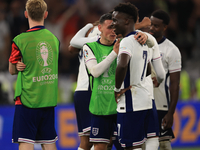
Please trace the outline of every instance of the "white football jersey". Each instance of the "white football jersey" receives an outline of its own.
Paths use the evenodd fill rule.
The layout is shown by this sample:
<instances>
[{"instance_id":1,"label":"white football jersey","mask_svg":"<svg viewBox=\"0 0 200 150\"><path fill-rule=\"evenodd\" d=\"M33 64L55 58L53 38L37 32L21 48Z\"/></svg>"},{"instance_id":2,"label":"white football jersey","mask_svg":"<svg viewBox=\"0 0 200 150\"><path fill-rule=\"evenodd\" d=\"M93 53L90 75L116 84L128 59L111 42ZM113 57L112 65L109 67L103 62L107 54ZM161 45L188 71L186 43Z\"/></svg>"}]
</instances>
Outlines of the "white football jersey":
<instances>
[{"instance_id":1,"label":"white football jersey","mask_svg":"<svg viewBox=\"0 0 200 150\"><path fill-rule=\"evenodd\" d=\"M83 54L83 50L82 49L79 53L79 63L80 61L79 70L77 82L77 86L75 91L87 91L89 87L89 78L86 68ZM97 41L99 37L100 33L100 31L99 31L97 26L93 28L93 30L89 33L88 38L96 36L98 38L94 39L93 43L94 42ZM91 42L91 41L89 38L88 40Z\"/></svg>"},{"instance_id":2,"label":"white football jersey","mask_svg":"<svg viewBox=\"0 0 200 150\"><path fill-rule=\"evenodd\" d=\"M117 109L118 112L123 113L132 111L136 111L150 109L152 108L152 100L149 92L144 85L146 77L146 73L148 60L148 47L145 45L141 45L135 40L134 35L137 32L132 32L120 42L120 47L118 56L123 53L127 54L131 57L130 60L127 71L126 76L122 85L122 89L127 87L130 85L132 86L131 90L129 90L124 94L120 97L120 101L118 102Z\"/></svg>"},{"instance_id":3,"label":"white football jersey","mask_svg":"<svg viewBox=\"0 0 200 150\"><path fill-rule=\"evenodd\" d=\"M158 60L161 59L159 48L157 42L155 38L154 39L154 46L151 48L149 48L148 53L148 62L152 63L153 62ZM145 81L144 85L149 91L151 99L154 99L154 91L152 79L150 74L149 76L146 77L146 83Z\"/></svg>"},{"instance_id":4,"label":"white football jersey","mask_svg":"<svg viewBox=\"0 0 200 150\"><path fill-rule=\"evenodd\" d=\"M178 48L170 41L164 37L160 43L157 44L159 44L159 48L163 65L166 75L164 79L158 88L154 88L154 96L157 110L168 110L169 105L170 101L169 82L170 81L169 76L170 73L181 71L181 55Z\"/></svg>"}]
</instances>

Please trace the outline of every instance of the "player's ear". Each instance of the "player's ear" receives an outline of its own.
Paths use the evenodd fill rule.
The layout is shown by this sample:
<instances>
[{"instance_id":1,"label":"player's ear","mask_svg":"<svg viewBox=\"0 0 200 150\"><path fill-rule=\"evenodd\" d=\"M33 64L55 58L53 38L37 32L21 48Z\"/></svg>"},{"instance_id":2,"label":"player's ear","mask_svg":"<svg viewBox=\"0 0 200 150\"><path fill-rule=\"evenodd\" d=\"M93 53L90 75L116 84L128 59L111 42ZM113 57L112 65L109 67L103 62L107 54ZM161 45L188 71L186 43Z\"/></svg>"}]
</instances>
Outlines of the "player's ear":
<instances>
[{"instance_id":1,"label":"player's ear","mask_svg":"<svg viewBox=\"0 0 200 150\"><path fill-rule=\"evenodd\" d=\"M125 21L125 25L129 24L130 19L129 21L128 17Z\"/></svg>"},{"instance_id":2,"label":"player's ear","mask_svg":"<svg viewBox=\"0 0 200 150\"><path fill-rule=\"evenodd\" d=\"M165 32L168 26L166 25L164 25L164 30Z\"/></svg>"},{"instance_id":3,"label":"player's ear","mask_svg":"<svg viewBox=\"0 0 200 150\"><path fill-rule=\"evenodd\" d=\"M46 19L48 15L48 11L45 11L44 15L44 19Z\"/></svg>"},{"instance_id":4,"label":"player's ear","mask_svg":"<svg viewBox=\"0 0 200 150\"><path fill-rule=\"evenodd\" d=\"M25 18L28 18L28 13L25 9L24 14Z\"/></svg>"},{"instance_id":5,"label":"player's ear","mask_svg":"<svg viewBox=\"0 0 200 150\"><path fill-rule=\"evenodd\" d=\"M100 23L98 26L99 31L102 32L101 29L102 27Z\"/></svg>"}]
</instances>

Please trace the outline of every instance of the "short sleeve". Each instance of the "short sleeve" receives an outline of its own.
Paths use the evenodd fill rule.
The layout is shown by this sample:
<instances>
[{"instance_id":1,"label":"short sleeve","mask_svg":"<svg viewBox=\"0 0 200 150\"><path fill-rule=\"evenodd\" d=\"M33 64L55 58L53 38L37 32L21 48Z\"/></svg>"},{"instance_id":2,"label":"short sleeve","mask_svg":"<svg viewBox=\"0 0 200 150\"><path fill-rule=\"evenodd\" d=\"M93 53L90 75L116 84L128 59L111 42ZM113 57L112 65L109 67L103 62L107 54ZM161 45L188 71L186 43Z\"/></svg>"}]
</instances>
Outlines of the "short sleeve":
<instances>
[{"instance_id":1,"label":"short sleeve","mask_svg":"<svg viewBox=\"0 0 200 150\"><path fill-rule=\"evenodd\" d=\"M89 46L85 44L83 47L83 51L85 62L86 63L90 61L91 60L96 60L96 58Z\"/></svg>"},{"instance_id":2,"label":"short sleeve","mask_svg":"<svg viewBox=\"0 0 200 150\"><path fill-rule=\"evenodd\" d=\"M9 63L10 62L14 64L18 62L19 61L21 61L22 56L20 50L19 49L13 41L12 45L12 49L11 54L9 59Z\"/></svg>"},{"instance_id":3,"label":"short sleeve","mask_svg":"<svg viewBox=\"0 0 200 150\"><path fill-rule=\"evenodd\" d=\"M161 59L159 48L158 43L157 45L157 41L152 49L152 61L155 61Z\"/></svg>"},{"instance_id":4,"label":"short sleeve","mask_svg":"<svg viewBox=\"0 0 200 150\"><path fill-rule=\"evenodd\" d=\"M178 48L175 47L170 51L168 59L169 61L168 62L169 72L171 73L181 71L181 55L178 49Z\"/></svg>"},{"instance_id":5,"label":"short sleeve","mask_svg":"<svg viewBox=\"0 0 200 150\"><path fill-rule=\"evenodd\" d=\"M132 45L129 43L133 43L129 41L129 38L125 38L120 42L120 46L118 56L123 53L124 53L130 56L131 58L132 54L131 49L132 49Z\"/></svg>"}]
</instances>

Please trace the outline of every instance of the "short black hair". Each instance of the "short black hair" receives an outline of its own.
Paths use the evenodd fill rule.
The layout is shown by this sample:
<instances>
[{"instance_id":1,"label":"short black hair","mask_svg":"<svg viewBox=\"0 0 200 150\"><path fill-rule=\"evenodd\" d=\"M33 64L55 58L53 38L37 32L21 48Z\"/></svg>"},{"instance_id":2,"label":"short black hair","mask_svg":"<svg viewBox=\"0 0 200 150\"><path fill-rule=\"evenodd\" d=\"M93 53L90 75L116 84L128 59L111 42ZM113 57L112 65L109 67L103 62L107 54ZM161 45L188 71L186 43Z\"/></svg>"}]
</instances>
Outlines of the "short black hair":
<instances>
[{"instance_id":1,"label":"short black hair","mask_svg":"<svg viewBox=\"0 0 200 150\"><path fill-rule=\"evenodd\" d=\"M116 11L124 13L130 15L132 17L133 17L134 22L136 23L138 18L138 8L134 5L129 2L127 3L121 3L114 7L114 11Z\"/></svg>"},{"instance_id":2,"label":"short black hair","mask_svg":"<svg viewBox=\"0 0 200 150\"><path fill-rule=\"evenodd\" d=\"M104 14L100 17L99 22L101 24L103 24L105 20L112 20L112 14L111 13L108 13Z\"/></svg>"},{"instance_id":3,"label":"short black hair","mask_svg":"<svg viewBox=\"0 0 200 150\"><path fill-rule=\"evenodd\" d=\"M168 13L160 9L155 11L150 15L157 18L163 20L163 23L167 25L168 25L170 21L170 17Z\"/></svg>"}]
</instances>

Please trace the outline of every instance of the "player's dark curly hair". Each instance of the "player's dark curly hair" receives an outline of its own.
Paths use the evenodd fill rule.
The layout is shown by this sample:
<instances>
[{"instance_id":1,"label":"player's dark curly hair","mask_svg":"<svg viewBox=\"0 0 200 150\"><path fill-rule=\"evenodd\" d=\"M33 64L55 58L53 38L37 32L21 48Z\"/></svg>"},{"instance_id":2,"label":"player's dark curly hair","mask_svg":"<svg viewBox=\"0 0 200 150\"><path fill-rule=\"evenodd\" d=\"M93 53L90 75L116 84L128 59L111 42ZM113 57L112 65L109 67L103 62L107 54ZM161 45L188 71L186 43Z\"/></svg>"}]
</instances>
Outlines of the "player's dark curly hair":
<instances>
[{"instance_id":1,"label":"player's dark curly hair","mask_svg":"<svg viewBox=\"0 0 200 150\"><path fill-rule=\"evenodd\" d=\"M155 11L150 15L157 18L163 20L163 23L167 25L169 24L170 20L170 16L168 15L169 14L164 11L160 9Z\"/></svg>"},{"instance_id":2,"label":"player's dark curly hair","mask_svg":"<svg viewBox=\"0 0 200 150\"><path fill-rule=\"evenodd\" d=\"M103 24L105 20L112 20L112 14L111 13L108 13L104 14L100 17L99 22L101 24Z\"/></svg>"},{"instance_id":3,"label":"player's dark curly hair","mask_svg":"<svg viewBox=\"0 0 200 150\"><path fill-rule=\"evenodd\" d=\"M134 5L129 2L127 3L121 3L114 7L114 11L122 12L129 15L133 18L133 19L136 24L138 17L138 8Z\"/></svg>"}]
</instances>

